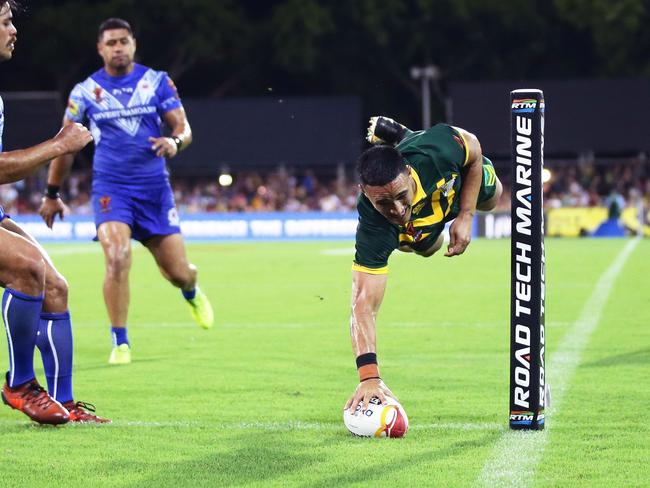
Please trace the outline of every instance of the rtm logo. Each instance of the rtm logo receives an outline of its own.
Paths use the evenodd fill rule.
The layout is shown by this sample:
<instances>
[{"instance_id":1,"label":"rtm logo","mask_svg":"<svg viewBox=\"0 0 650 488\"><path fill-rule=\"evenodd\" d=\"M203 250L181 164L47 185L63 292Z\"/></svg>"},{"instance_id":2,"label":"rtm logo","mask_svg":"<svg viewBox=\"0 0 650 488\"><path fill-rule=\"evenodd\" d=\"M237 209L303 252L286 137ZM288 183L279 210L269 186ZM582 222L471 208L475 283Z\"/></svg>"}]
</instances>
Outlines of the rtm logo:
<instances>
[{"instance_id":1,"label":"rtm logo","mask_svg":"<svg viewBox=\"0 0 650 488\"><path fill-rule=\"evenodd\" d=\"M534 112L537 106L537 99L516 99L512 101L512 111L515 113L530 113Z\"/></svg>"},{"instance_id":2,"label":"rtm logo","mask_svg":"<svg viewBox=\"0 0 650 488\"><path fill-rule=\"evenodd\" d=\"M532 412L523 412L521 413L511 413L510 417L510 421L529 421L533 422L534 416Z\"/></svg>"}]
</instances>

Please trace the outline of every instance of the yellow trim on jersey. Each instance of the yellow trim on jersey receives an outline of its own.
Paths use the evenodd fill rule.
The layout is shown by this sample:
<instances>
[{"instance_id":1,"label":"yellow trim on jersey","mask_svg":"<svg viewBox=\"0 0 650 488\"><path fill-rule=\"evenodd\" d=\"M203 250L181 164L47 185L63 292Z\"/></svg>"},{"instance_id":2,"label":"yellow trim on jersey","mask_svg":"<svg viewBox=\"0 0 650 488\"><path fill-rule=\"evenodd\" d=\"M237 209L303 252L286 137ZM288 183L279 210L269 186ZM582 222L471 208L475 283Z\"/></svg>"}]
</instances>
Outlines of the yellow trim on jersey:
<instances>
[{"instance_id":1,"label":"yellow trim on jersey","mask_svg":"<svg viewBox=\"0 0 650 488\"><path fill-rule=\"evenodd\" d=\"M404 233L400 233L399 236L399 241L400 245L405 244L412 244L417 243L414 241L414 237L408 234ZM425 239L429 236L431 235L430 231L429 233L422 233L418 241L419 242Z\"/></svg>"},{"instance_id":2,"label":"yellow trim on jersey","mask_svg":"<svg viewBox=\"0 0 650 488\"><path fill-rule=\"evenodd\" d=\"M428 216L416 219L412 221L414 227L417 228L435 224L441 222L449 213L451 209L451 204L455 195L455 190L451 187L447 196L442 196L441 188L448 182L443 178L436 183L437 189L432 193L430 198L432 206L432 214ZM446 198L448 204L446 210L443 212L440 202L441 198ZM448 181L453 181L457 176L456 174L452 174L452 179Z\"/></svg>"},{"instance_id":3,"label":"yellow trim on jersey","mask_svg":"<svg viewBox=\"0 0 650 488\"><path fill-rule=\"evenodd\" d=\"M452 127L461 138L463 140L465 151L465 159L462 166L466 165L469 159L469 146L467 140L464 136L462 132L459 128L452 126Z\"/></svg>"},{"instance_id":4,"label":"yellow trim on jersey","mask_svg":"<svg viewBox=\"0 0 650 488\"><path fill-rule=\"evenodd\" d=\"M410 167L411 171L411 175L414 180L416 185L416 189L411 205L412 206L419 202L423 199L427 197L427 195L422 186L420 178L416 171L413 167Z\"/></svg>"},{"instance_id":5,"label":"yellow trim on jersey","mask_svg":"<svg viewBox=\"0 0 650 488\"><path fill-rule=\"evenodd\" d=\"M374 275L380 275L388 273L388 265L380 268L370 268L360 265L354 262L352 266L352 271L356 271Z\"/></svg>"}]
</instances>

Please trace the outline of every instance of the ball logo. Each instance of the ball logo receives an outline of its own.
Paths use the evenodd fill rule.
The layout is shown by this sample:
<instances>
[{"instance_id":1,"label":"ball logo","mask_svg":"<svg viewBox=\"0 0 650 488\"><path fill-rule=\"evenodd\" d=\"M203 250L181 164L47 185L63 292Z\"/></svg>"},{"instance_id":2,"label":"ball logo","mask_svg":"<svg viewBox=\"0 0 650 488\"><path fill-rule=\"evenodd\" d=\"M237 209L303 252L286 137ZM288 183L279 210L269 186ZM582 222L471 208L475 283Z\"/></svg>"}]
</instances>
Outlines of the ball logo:
<instances>
[{"instance_id":1,"label":"ball logo","mask_svg":"<svg viewBox=\"0 0 650 488\"><path fill-rule=\"evenodd\" d=\"M345 409L343 417L345 425L352 434L363 437L380 438L396 438L403 437L406 433L408 429L408 418L402 406L395 400L391 398L387 398L387 405L383 405L379 399L373 397L370 401L367 409L364 409L360 403L353 412Z\"/></svg>"},{"instance_id":2,"label":"ball logo","mask_svg":"<svg viewBox=\"0 0 650 488\"><path fill-rule=\"evenodd\" d=\"M405 433L407 428L405 424L404 419L400 414L399 408L397 406L389 405L383 408L380 418L381 426L375 433L374 437L401 437Z\"/></svg>"}]
</instances>

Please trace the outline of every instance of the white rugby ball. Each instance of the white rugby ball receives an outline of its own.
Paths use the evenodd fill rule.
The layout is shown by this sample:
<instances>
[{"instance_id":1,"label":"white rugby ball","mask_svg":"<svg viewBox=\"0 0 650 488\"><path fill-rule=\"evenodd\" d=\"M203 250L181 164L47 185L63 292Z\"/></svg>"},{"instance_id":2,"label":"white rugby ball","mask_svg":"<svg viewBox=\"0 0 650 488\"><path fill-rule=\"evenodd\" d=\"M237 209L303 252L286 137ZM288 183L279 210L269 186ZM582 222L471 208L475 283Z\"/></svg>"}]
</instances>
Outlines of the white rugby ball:
<instances>
[{"instance_id":1,"label":"white rugby ball","mask_svg":"<svg viewBox=\"0 0 650 488\"><path fill-rule=\"evenodd\" d=\"M387 398L387 405L382 405L378 398L374 397L370 400L369 408L362 411L362 404L357 405L356 409L353 413L348 409L344 410L343 418L345 426L353 435L364 437L387 437L396 438L403 437L406 433L408 429L408 418L402 406L395 400L391 398Z\"/></svg>"}]
</instances>

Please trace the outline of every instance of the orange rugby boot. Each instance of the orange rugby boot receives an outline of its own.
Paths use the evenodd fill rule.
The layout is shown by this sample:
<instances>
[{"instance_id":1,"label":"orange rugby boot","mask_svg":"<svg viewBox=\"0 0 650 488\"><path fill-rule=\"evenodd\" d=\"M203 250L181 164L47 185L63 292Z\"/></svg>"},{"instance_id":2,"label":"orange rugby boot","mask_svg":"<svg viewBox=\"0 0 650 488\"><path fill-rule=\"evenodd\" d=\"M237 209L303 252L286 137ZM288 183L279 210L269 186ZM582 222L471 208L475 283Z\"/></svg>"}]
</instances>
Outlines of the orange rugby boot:
<instances>
[{"instance_id":1,"label":"orange rugby boot","mask_svg":"<svg viewBox=\"0 0 650 488\"><path fill-rule=\"evenodd\" d=\"M94 414L96 409L94 405L80 401L76 402L73 400L62 404L68 410L70 417L70 423L112 423L110 419L100 417Z\"/></svg>"},{"instance_id":2,"label":"orange rugby boot","mask_svg":"<svg viewBox=\"0 0 650 488\"><path fill-rule=\"evenodd\" d=\"M3 402L12 408L20 411L24 413L33 420L41 424L50 424L54 425L63 424L69 421L70 417L68 411L59 403L52 398L48 394L39 384L36 379L14 388L10 388L6 382L3 386L1 394Z\"/></svg>"}]
</instances>

